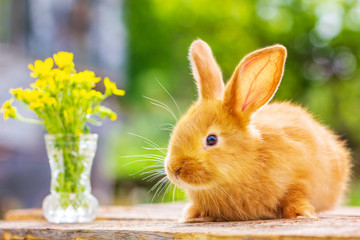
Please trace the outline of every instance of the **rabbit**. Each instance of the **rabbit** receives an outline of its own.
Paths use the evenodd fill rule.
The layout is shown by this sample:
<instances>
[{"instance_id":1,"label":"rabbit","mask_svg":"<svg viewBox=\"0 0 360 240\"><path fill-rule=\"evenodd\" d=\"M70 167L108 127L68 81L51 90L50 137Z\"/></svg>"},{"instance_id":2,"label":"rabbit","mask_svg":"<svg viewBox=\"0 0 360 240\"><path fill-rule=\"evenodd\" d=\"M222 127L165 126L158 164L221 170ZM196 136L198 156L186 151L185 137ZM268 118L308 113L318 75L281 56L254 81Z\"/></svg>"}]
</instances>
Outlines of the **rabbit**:
<instances>
[{"instance_id":1,"label":"rabbit","mask_svg":"<svg viewBox=\"0 0 360 240\"><path fill-rule=\"evenodd\" d=\"M344 141L314 119L312 115L301 107L289 102L280 102L268 103L276 92L282 78L287 52L285 47L278 44L255 51L244 57L236 68L232 76L225 87L221 71L214 58L210 47L203 40L197 39L190 45L189 57L198 92L198 98L180 119L172 131L164 164L167 177L174 184L185 191L189 201L179 222L234 221L285 218L316 218L318 212L330 209L341 203L349 181L351 166L350 154Z\"/></svg>"}]
</instances>

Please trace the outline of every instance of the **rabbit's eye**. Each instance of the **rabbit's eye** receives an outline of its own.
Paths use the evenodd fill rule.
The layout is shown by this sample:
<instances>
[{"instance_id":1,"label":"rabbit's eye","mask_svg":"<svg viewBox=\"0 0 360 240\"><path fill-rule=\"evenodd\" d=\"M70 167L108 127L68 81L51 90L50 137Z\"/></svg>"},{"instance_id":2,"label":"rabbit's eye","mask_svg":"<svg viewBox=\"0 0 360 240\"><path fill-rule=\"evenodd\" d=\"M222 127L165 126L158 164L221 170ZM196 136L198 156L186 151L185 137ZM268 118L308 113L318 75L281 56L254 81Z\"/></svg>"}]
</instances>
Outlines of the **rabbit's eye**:
<instances>
[{"instance_id":1,"label":"rabbit's eye","mask_svg":"<svg viewBox=\"0 0 360 240\"><path fill-rule=\"evenodd\" d=\"M215 135L209 135L208 137L207 135L206 142L207 146L212 146L216 144L217 142L217 136Z\"/></svg>"}]
</instances>

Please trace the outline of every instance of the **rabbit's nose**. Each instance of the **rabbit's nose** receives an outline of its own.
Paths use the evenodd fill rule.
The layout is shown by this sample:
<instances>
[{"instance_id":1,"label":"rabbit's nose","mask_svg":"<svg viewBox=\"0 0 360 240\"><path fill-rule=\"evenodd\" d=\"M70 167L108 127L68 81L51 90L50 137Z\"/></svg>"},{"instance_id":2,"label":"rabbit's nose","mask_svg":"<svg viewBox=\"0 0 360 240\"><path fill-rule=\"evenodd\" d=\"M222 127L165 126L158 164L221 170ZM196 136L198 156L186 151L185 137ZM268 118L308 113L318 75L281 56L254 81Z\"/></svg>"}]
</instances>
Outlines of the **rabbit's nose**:
<instances>
[{"instance_id":1,"label":"rabbit's nose","mask_svg":"<svg viewBox=\"0 0 360 240\"><path fill-rule=\"evenodd\" d=\"M175 177L178 177L179 173L180 174L182 167L178 168L175 172L174 170Z\"/></svg>"},{"instance_id":2,"label":"rabbit's nose","mask_svg":"<svg viewBox=\"0 0 360 240\"><path fill-rule=\"evenodd\" d=\"M180 173L180 172L182 168L181 166L180 168L179 168L174 172L176 176L177 175Z\"/></svg>"}]
</instances>

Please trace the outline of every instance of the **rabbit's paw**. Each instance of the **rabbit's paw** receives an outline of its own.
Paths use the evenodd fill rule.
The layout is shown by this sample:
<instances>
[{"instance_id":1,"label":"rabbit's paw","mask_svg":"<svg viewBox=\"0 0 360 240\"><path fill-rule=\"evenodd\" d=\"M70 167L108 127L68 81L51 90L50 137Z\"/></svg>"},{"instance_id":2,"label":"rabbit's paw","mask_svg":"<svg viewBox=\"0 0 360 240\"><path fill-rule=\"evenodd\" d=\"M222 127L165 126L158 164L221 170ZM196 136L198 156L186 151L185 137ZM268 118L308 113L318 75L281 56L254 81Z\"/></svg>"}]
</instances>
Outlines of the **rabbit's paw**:
<instances>
[{"instance_id":1,"label":"rabbit's paw","mask_svg":"<svg viewBox=\"0 0 360 240\"><path fill-rule=\"evenodd\" d=\"M298 204L300 205L294 205L294 202L293 204L285 206L283 209L283 217L292 219L295 218L316 218L316 217L313 206L308 203Z\"/></svg>"},{"instance_id":2,"label":"rabbit's paw","mask_svg":"<svg viewBox=\"0 0 360 240\"><path fill-rule=\"evenodd\" d=\"M314 208L305 196L303 189L296 187L297 188L293 188L289 189L288 194L283 198L282 203L282 208L283 218L291 218L289 219L298 218L317 218Z\"/></svg>"},{"instance_id":3,"label":"rabbit's paw","mask_svg":"<svg viewBox=\"0 0 360 240\"><path fill-rule=\"evenodd\" d=\"M306 218L318 218L314 212L315 211L309 211L305 210L302 214L297 214L297 217L295 217L299 219Z\"/></svg>"},{"instance_id":4,"label":"rabbit's paw","mask_svg":"<svg viewBox=\"0 0 360 240\"><path fill-rule=\"evenodd\" d=\"M194 223L205 222L209 222L213 221L213 219L209 217L204 217L192 218L188 218L185 216L183 216L179 221L179 223Z\"/></svg>"},{"instance_id":5,"label":"rabbit's paw","mask_svg":"<svg viewBox=\"0 0 360 240\"><path fill-rule=\"evenodd\" d=\"M179 223L186 223L205 222L209 222L213 221L213 219L207 216L204 215L206 214L202 214L200 210L199 210L191 204L189 205L187 205L184 210L182 216L179 220Z\"/></svg>"}]
</instances>

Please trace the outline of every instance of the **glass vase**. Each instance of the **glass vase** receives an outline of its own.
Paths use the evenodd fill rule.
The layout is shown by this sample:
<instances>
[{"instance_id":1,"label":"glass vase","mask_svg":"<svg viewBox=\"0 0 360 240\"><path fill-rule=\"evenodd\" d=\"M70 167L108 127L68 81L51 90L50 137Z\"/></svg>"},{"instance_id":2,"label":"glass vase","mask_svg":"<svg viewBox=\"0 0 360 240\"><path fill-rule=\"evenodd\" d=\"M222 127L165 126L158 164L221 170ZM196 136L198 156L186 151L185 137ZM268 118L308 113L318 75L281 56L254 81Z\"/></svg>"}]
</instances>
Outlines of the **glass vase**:
<instances>
[{"instance_id":1,"label":"glass vase","mask_svg":"<svg viewBox=\"0 0 360 240\"><path fill-rule=\"evenodd\" d=\"M89 222L96 218L98 207L98 201L91 193L90 177L91 169L97 146L97 134L82 134L78 135L66 134L56 134L54 135L48 134L44 137L51 170L51 181L50 194L43 201L43 212L45 217L49 222L56 223Z\"/></svg>"}]
</instances>

